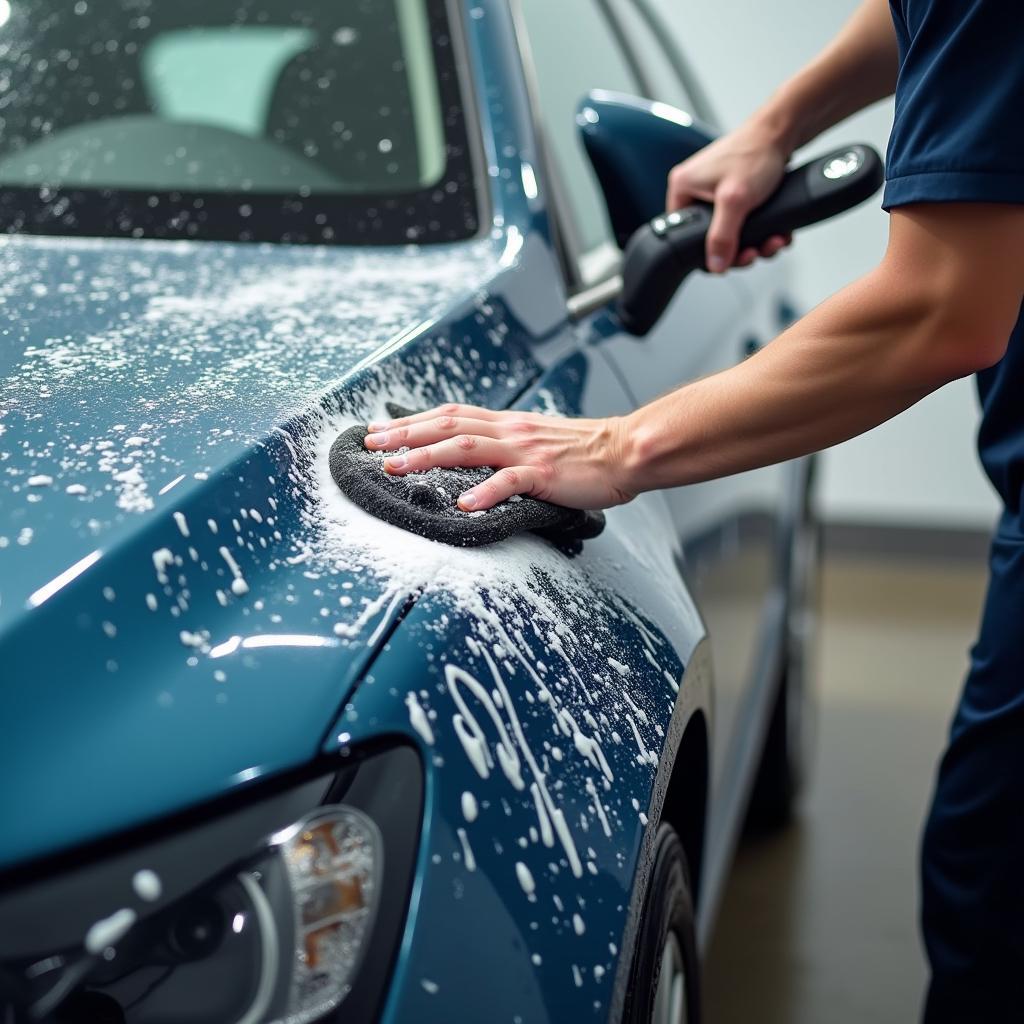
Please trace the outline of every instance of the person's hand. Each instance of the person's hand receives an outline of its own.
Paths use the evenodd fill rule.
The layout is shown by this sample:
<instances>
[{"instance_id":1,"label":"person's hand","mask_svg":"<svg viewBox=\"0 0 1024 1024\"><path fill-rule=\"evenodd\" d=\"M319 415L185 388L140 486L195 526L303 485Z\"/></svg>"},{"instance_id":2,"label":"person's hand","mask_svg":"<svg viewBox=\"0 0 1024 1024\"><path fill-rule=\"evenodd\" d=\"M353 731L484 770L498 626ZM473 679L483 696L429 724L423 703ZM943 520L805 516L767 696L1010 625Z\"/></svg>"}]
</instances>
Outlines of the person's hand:
<instances>
[{"instance_id":1,"label":"person's hand","mask_svg":"<svg viewBox=\"0 0 1024 1024\"><path fill-rule=\"evenodd\" d=\"M714 208L706 244L706 263L709 270L718 274L733 266L747 266L759 256L770 257L792 242L789 235L772 235L758 248L739 249L739 235L746 216L770 196L782 179L789 155L764 131L755 124L747 124L713 142L674 168L669 175L665 210L672 211L699 200L713 203Z\"/></svg>"},{"instance_id":2,"label":"person's hand","mask_svg":"<svg viewBox=\"0 0 1024 1024\"><path fill-rule=\"evenodd\" d=\"M528 495L566 506L583 509L601 509L624 503L635 497L625 487L625 432L622 419L573 419L526 412L496 412L482 408L452 404L400 419L370 423L365 445L372 451L394 452L405 447L411 450L384 458L385 472L398 476L439 467L492 467L498 472L460 496L458 506L465 512L486 510L514 495Z\"/></svg>"}]
</instances>

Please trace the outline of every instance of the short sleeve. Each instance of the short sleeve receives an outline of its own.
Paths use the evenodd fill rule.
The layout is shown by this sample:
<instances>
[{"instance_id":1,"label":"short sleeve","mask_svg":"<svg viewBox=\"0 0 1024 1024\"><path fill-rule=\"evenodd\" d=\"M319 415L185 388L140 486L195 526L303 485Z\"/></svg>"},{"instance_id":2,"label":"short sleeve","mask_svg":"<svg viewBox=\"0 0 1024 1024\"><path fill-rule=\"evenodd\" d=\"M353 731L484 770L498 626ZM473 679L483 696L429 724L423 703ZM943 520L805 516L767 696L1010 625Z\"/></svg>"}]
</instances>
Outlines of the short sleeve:
<instances>
[{"instance_id":1,"label":"short sleeve","mask_svg":"<svg viewBox=\"0 0 1024 1024\"><path fill-rule=\"evenodd\" d=\"M886 209L917 202L985 202L1024 203L1024 4L1019 0L891 0L901 59L895 102L895 120L889 144L883 205Z\"/></svg>"}]
</instances>

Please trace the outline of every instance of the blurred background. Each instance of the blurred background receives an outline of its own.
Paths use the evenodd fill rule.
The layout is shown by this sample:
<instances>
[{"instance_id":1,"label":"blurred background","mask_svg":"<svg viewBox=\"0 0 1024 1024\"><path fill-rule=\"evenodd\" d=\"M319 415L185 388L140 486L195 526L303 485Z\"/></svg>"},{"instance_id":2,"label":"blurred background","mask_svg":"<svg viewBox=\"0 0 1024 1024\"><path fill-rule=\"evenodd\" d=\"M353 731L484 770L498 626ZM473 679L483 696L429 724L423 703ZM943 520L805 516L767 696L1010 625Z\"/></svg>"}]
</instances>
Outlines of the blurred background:
<instances>
[{"instance_id":1,"label":"blurred background","mask_svg":"<svg viewBox=\"0 0 1024 1024\"><path fill-rule=\"evenodd\" d=\"M972 379L947 386L900 418L825 455L820 495L826 530L820 677L821 703L816 770L795 823L779 835L749 836L742 843L707 960L705 986L709 1024L757 1020L765 1024L843 1024L915 1020L927 975L917 930L917 850L937 763L964 671L983 596L986 540L998 507L973 451L979 411ZM854 0L775 0L771 5L744 0L658 0L662 11L678 31L724 127L734 126L830 39L857 5ZM794 249L801 305L808 309L870 268L885 251L888 219L876 201L801 234ZM809 147L807 155L850 141L866 141L885 152L893 106L886 101L853 118Z\"/></svg>"}]
</instances>

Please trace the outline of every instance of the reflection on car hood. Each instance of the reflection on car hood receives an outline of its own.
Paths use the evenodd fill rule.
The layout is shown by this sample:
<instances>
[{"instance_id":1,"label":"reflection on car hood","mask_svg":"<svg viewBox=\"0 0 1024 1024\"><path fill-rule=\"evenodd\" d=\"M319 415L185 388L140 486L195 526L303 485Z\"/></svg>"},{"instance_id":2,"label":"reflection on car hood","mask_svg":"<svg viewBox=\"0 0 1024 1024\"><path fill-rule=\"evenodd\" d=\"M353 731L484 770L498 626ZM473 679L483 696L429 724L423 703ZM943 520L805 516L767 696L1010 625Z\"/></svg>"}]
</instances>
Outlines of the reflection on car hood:
<instances>
[{"instance_id":1,"label":"reflection on car hood","mask_svg":"<svg viewBox=\"0 0 1024 1024\"><path fill-rule=\"evenodd\" d=\"M386 390L405 400L446 398L467 357L450 337L413 352L408 340L445 313L468 303L498 265L491 241L419 250L359 250L20 238L0 246L0 298L6 317L0 344L0 656L5 666L0 692L0 717L13 735L0 758L6 818L0 864L139 820L305 758L316 750L343 694L369 656L374 631L395 608L376 607L373 581L349 580L350 607L367 629L357 644L331 628L316 570L294 555L310 528L295 441L348 394L359 393L364 415L378 409ZM500 403L520 385L506 358L506 383L492 395ZM486 314L469 309L485 330Z\"/></svg>"}]
</instances>

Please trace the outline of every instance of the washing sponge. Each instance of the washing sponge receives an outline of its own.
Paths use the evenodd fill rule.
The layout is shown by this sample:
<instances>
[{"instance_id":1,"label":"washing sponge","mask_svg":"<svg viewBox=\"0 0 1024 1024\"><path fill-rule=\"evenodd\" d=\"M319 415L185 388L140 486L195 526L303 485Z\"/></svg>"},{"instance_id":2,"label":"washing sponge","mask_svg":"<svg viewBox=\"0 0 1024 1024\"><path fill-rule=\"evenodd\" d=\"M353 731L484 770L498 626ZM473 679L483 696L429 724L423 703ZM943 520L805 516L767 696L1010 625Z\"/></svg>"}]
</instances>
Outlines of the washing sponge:
<instances>
[{"instance_id":1,"label":"washing sponge","mask_svg":"<svg viewBox=\"0 0 1024 1024\"><path fill-rule=\"evenodd\" d=\"M468 489L488 478L495 471L487 468L432 469L426 472L393 477L383 472L383 454L366 450L364 442L367 432L364 426L355 426L339 435L329 453L329 469L340 490L362 509L387 522L433 540L461 547L475 547L496 543L523 532L530 531L570 551L583 541L595 537L604 530L605 518L602 512L576 510L520 495L485 511L466 513L457 507L457 498ZM388 406L394 417L410 415L408 410Z\"/></svg>"}]
</instances>

